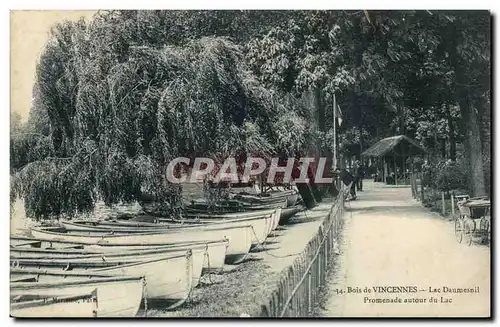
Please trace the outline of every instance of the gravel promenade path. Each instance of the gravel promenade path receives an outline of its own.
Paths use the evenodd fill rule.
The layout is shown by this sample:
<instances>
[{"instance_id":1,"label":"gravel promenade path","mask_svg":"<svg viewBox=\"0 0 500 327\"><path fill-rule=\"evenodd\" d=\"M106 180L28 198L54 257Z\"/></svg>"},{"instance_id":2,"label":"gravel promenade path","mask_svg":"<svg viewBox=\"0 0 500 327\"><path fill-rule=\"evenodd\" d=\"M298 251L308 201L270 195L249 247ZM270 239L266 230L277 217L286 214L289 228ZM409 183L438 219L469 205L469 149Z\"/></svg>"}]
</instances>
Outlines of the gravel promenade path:
<instances>
[{"instance_id":1,"label":"gravel promenade path","mask_svg":"<svg viewBox=\"0 0 500 327\"><path fill-rule=\"evenodd\" d=\"M410 188L391 187L365 180L365 192L358 192L358 199L347 205L344 234L340 247L341 252L326 291L326 299L321 305L321 317L401 317L405 316L422 317L485 317L490 315L490 250L489 246L479 244L479 240L475 238L471 246L460 244L456 241L453 222L440 217L424 208L412 198ZM407 294L404 289L396 289L391 286L412 286L418 291ZM479 293L452 293L464 288ZM376 286L390 286L382 293L375 290ZM431 298L438 301L431 303Z\"/></svg>"}]
</instances>

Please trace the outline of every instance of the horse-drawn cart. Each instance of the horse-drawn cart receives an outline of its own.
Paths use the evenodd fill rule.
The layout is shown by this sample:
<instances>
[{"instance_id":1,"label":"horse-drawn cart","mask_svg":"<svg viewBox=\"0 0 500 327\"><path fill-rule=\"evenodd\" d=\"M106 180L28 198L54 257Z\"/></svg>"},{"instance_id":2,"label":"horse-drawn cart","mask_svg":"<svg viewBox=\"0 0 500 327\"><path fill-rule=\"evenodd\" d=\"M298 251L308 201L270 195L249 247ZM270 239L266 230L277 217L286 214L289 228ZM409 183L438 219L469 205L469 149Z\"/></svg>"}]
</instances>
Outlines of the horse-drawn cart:
<instances>
[{"instance_id":1,"label":"horse-drawn cart","mask_svg":"<svg viewBox=\"0 0 500 327\"><path fill-rule=\"evenodd\" d=\"M473 237L477 236L481 238L481 243L485 243L489 242L490 236L491 217L490 200L486 197L469 198L468 196L456 196L458 201L457 204L459 211L459 216L455 218L455 234L458 242L462 243L465 239L465 243L470 246L472 242Z\"/></svg>"}]
</instances>

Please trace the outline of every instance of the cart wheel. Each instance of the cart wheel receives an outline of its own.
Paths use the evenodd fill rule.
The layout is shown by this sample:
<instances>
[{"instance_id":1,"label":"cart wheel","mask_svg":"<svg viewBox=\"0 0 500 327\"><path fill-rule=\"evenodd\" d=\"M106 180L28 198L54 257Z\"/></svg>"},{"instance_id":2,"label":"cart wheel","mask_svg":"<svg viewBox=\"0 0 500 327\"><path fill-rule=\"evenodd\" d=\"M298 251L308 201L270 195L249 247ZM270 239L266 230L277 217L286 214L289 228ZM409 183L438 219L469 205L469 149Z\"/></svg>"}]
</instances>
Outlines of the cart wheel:
<instances>
[{"instance_id":1,"label":"cart wheel","mask_svg":"<svg viewBox=\"0 0 500 327\"><path fill-rule=\"evenodd\" d=\"M464 219L464 230L465 244L469 246L472 244L472 238L474 221L470 220L472 219Z\"/></svg>"},{"instance_id":2,"label":"cart wheel","mask_svg":"<svg viewBox=\"0 0 500 327\"><path fill-rule=\"evenodd\" d=\"M460 217L455 219L455 232L456 238L458 243L461 243L463 238L463 222L461 218Z\"/></svg>"},{"instance_id":3,"label":"cart wheel","mask_svg":"<svg viewBox=\"0 0 500 327\"><path fill-rule=\"evenodd\" d=\"M481 233L482 238L481 241L483 244L487 244L489 242L490 230L490 222L488 218L484 217L482 217L480 221L480 225L479 229Z\"/></svg>"},{"instance_id":4,"label":"cart wheel","mask_svg":"<svg viewBox=\"0 0 500 327\"><path fill-rule=\"evenodd\" d=\"M469 221L471 229L471 234L474 234L479 226L476 226L476 224L477 220L473 219L469 219Z\"/></svg>"}]
</instances>

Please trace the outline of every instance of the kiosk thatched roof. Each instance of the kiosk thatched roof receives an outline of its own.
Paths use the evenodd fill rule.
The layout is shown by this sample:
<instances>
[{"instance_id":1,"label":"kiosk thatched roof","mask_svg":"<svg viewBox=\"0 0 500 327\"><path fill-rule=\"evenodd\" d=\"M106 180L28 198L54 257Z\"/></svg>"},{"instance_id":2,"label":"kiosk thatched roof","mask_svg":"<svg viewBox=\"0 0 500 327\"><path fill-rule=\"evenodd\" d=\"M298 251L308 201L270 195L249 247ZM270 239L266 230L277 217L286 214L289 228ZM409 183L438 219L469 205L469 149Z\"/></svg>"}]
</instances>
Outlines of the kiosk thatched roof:
<instances>
[{"instance_id":1,"label":"kiosk thatched roof","mask_svg":"<svg viewBox=\"0 0 500 327\"><path fill-rule=\"evenodd\" d=\"M400 156L409 156L424 155L428 152L415 141L408 137L404 135L399 135L382 139L373 145L368 149L362 153L363 156L370 157Z\"/></svg>"}]
</instances>

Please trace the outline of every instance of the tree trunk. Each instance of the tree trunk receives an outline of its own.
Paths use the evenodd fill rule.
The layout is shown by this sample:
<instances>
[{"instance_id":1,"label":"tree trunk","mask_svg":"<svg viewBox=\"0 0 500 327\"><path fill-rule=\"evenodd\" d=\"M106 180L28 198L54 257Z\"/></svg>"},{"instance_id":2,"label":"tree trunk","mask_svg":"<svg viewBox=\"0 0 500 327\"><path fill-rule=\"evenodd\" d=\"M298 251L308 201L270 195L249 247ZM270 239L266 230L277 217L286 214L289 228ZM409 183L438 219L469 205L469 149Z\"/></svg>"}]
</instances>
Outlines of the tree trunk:
<instances>
[{"instance_id":1,"label":"tree trunk","mask_svg":"<svg viewBox=\"0 0 500 327\"><path fill-rule=\"evenodd\" d=\"M460 95L460 110L465 129L465 138L466 158L468 162L469 172L471 183L471 189L473 196L481 196L486 194L485 185L485 179L483 167L482 149L479 124L477 114L473 103L468 94L462 92Z\"/></svg>"},{"instance_id":2,"label":"tree trunk","mask_svg":"<svg viewBox=\"0 0 500 327\"><path fill-rule=\"evenodd\" d=\"M306 183L297 183L296 185L300 195L302 198L307 208L310 209L314 208L317 204L317 203L314 196L313 191L310 185Z\"/></svg>"},{"instance_id":3,"label":"tree trunk","mask_svg":"<svg viewBox=\"0 0 500 327\"><path fill-rule=\"evenodd\" d=\"M445 138L441 138L440 141L441 155L443 158L447 158L446 144L446 140Z\"/></svg>"},{"instance_id":4,"label":"tree trunk","mask_svg":"<svg viewBox=\"0 0 500 327\"><path fill-rule=\"evenodd\" d=\"M485 179L485 189L487 193L490 193L491 177L491 116L491 110L490 103L486 101L483 97L480 97L478 103L478 118L480 129L480 135L483 155L482 159L484 175Z\"/></svg>"},{"instance_id":5,"label":"tree trunk","mask_svg":"<svg viewBox=\"0 0 500 327\"><path fill-rule=\"evenodd\" d=\"M462 54L459 45L469 42L456 26L449 25L445 31L448 40L451 52L449 58L451 66L455 69L457 88L456 95L460 108L462 125L464 128L466 158L468 165L470 181L470 186L473 196L480 196L486 194L485 187L485 176L483 167L482 148L478 115L471 96L474 92L466 85L470 84L470 77L467 70L470 66L468 62L462 58Z\"/></svg>"},{"instance_id":6,"label":"tree trunk","mask_svg":"<svg viewBox=\"0 0 500 327\"><path fill-rule=\"evenodd\" d=\"M320 88L319 86L314 88L314 104L316 108L316 110L318 125L320 131L324 132L326 128L326 123L325 110L322 99L322 93Z\"/></svg>"},{"instance_id":7,"label":"tree trunk","mask_svg":"<svg viewBox=\"0 0 500 327\"><path fill-rule=\"evenodd\" d=\"M399 125L399 134L401 135L405 135L405 124L404 109L402 106L398 106Z\"/></svg>"}]
</instances>

